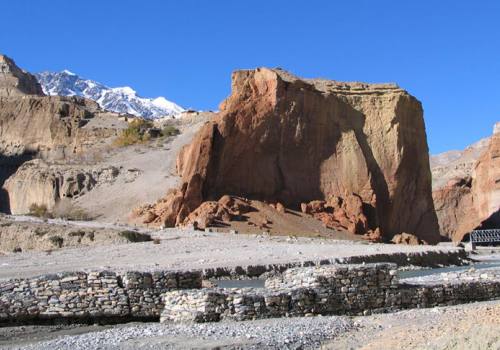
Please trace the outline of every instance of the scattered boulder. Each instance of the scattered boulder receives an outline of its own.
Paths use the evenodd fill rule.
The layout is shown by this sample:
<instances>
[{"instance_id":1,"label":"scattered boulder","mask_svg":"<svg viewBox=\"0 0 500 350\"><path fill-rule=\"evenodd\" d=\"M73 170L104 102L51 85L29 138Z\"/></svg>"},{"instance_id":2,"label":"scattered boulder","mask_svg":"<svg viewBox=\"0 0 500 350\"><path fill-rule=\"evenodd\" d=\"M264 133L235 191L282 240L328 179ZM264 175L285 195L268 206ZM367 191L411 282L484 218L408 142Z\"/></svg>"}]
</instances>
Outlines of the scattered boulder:
<instances>
[{"instance_id":1,"label":"scattered boulder","mask_svg":"<svg viewBox=\"0 0 500 350\"><path fill-rule=\"evenodd\" d=\"M282 203L278 202L277 204L276 202L276 210L280 213L284 213L286 212L286 208L285 207Z\"/></svg>"},{"instance_id":2,"label":"scattered boulder","mask_svg":"<svg viewBox=\"0 0 500 350\"><path fill-rule=\"evenodd\" d=\"M301 208L303 213L310 214L317 219L323 222L326 227L334 229L346 230L353 234L366 234L370 228L368 224L368 220L363 211L363 203L360 197L354 193L345 197L345 199L333 195L328 201L316 200L306 203L301 203Z\"/></svg>"},{"instance_id":3,"label":"scattered boulder","mask_svg":"<svg viewBox=\"0 0 500 350\"><path fill-rule=\"evenodd\" d=\"M425 241L421 240L416 236L413 234L403 232L394 236L391 241L396 244L414 245L427 244Z\"/></svg>"},{"instance_id":4,"label":"scattered boulder","mask_svg":"<svg viewBox=\"0 0 500 350\"><path fill-rule=\"evenodd\" d=\"M199 229L203 229L225 223L228 223L233 220L238 219L244 214L253 210L248 201L240 197L228 196L224 196L217 201L205 201L192 212L185 217L178 216L182 202L182 191L174 190L161 201L157 202L154 206L148 205L135 209L131 216L131 220L145 224L150 224L156 226L160 225L165 227L180 226L192 226Z\"/></svg>"}]
</instances>

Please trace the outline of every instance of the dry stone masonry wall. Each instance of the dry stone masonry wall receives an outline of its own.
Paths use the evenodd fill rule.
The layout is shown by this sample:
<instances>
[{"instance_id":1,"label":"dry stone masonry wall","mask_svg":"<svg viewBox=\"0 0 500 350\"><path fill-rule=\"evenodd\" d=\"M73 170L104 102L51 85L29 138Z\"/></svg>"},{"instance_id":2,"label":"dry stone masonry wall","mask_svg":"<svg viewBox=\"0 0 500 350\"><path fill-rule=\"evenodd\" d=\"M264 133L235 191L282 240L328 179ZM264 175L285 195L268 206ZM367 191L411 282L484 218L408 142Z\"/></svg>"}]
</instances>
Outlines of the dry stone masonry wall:
<instances>
[{"instance_id":1,"label":"dry stone masonry wall","mask_svg":"<svg viewBox=\"0 0 500 350\"><path fill-rule=\"evenodd\" d=\"M233 289L178 290L165 293L164 299L165 306L161 316L161 322L204 322L226 320L248 320L262 318L319 315L361 315L376 312L390 312L404 309L450 305L474 301L500 298L500 281L474 281L463 283L437 283L430 285L400 284L396 275L396 264L367 264L365 265L344 265L288 269L282 276L266 280L266 289L255 289L249 288Z\"/></svg>"},{"instance_id":2,"label":"dry stone masonry wall","mask_svg":"<svg viewBox=\"0 0 500 350\"><path fill-rule=\"evenodd\" d=\"M399 266L407 266L412 265L424 267L434 267L455 265L460 266L468 263L467 255L464 249L453 249L417 252L403 252L387 254L376 254L317 260L315 261L311 260L287 263L282 263L262 265L254 265L230 267L207 268L203 270L203 275L205 279L216 278L233 278L248 277L253 278L258 277L266 273L281 272L291 268L307 267L340 264L349 264L372 263L388 262L397 264Z\"/></svg>"},{"instance_id":3,"label":"dry stone masonry wall","mask_svg":"<svg viewBox=\"0 0 500 350\"><path fill-rule=\"evenodd\" d=\"M182 288L201 288L202 274L196 271L186 272L156 271L151 273L141 272L130 272L118 273L110 271L97 271L93 272L76 272L47 275L26 279L18 279L0 282L0 323L53 320L62 319L72 320L141 319L157 319L163 307L162 294L170 290Z\"/></svg>"}]
</instances>

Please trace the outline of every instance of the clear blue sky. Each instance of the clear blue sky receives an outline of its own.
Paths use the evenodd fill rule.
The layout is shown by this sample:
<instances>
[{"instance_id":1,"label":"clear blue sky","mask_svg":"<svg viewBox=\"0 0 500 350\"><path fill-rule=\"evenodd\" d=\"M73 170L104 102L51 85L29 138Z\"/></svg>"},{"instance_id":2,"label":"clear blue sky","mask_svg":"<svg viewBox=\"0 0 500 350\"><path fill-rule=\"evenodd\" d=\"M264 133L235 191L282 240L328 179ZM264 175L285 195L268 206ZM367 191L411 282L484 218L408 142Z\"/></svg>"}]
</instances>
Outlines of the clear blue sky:
<instances>
[{"instance_id":1,"label":"clear blue sky","mask_svg":"<svg viewBox=\"0 0 500 350\"><path fill-rule=\"evenodd\" d=\"M111 86L129 85L144 96L153 97L162 95L183 106L199 109L216 109L219 102L229 94L231 71L241 68L252 68L260 66L282 67L300 76L373 82L396 82L423 102L429 145L432 153L461 148L491 133L493 123L500 120L500 1L368 1L328 1L260 0L256 1L150 0L135 1L119 0L0 0L0 51L14 58L20 66L32 72L68 69Z\"/></svg>"}]
</instances>

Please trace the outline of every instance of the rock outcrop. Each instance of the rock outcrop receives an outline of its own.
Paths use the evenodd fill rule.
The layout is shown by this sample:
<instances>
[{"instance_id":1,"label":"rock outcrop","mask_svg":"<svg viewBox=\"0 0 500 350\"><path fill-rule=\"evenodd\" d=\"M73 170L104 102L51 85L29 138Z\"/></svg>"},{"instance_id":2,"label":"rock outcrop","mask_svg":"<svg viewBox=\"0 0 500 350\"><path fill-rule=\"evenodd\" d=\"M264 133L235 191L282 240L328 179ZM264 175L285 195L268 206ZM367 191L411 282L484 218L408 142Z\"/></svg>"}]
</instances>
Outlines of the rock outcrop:
<instances>
[{"instance_id":1,"label":"rock outcrop","mask_svg":"<svg viewBox=\"0 0 500 350\"><path fill-rule=\"evenodd\" d=\"M4 156L15 156L28 153L34 153L45 158L56 157L63 158L67 155L81 152L98 143L117 134L120 123L121 128L126 127L126 123L120 122L117 114L104 111L93 101L77 97L44 96L40 86L33 75L18 68L10 58L0 55L0 68L2 72L0 76L0 153Z\"/></svg>"},{"instance_id":2,"label":"rock outcrop","mask_svg":"<svg viewBox=\"0 0 500 350\"><path fill-rule=\"evenodd\" d=\"M5 97L29 95L38 95L43 96L44 94L41 86L38 82L35 76L17 67L13 60L6 56L0 54L0 97Z\"/></svg>"},{"instance_id":3,"label":"rock outcrop","mask_svg":"<svg viewBox=\"0 0 500 350\"><path fill-rule=\"evenodd\" d=\"M343 83L325 80L302 80L280 69L260 69L234 72L232 80L232 95L220 105L221 112L201 129L192 143L179 154L176 166L184 184L164 200L173 202L168 216L154 219L170 225L175 214L175 224L180 224L205 201L215 201L227 194L282 204L288 207L299 208L301 204L317 200L329 202L334 198L347 202L352 198L359 198L362 206L354 206L355 213L346 212L347 219L359 215L361 231L379 229L386 240L401 232L409 232L431 243L439 241L438 226L431 195L431 180L424 122L420 102L394 84Z\"/></svg>"},{"instance_id":4,"label":"rock outcrop","mask_svg":"<svg viewBox=\"0 0 500 350\"><path fill-rule=\"evenodd\" d=\"M62 159L69 155L75 154L86 150L106 139L114 136L118 133L116 128L108 126L110 120L115 119L118 125L118 116L101 110L95 102L78 97L40 96L27 95L18 97L0 97L0 153L11 156L29 153L36 154L45 158L55 158Z\"/></svg>"},{"instance_id":5,"label":"rock outcrop","mask_svg":"<svg viewBox=\"0 0 500 350\"><path fill-rule=\"evenodd\" d=\"M99 184L112 183L119 174L120 170L113 166L76 167L60 165L51 165L39 159L26 162L11 176L5 181L4 188L10 195L10 212L13 214L27 214L32 204L45 205L50 212L59 200L64 199L75 199L91 190Z\"/></svg>"},{"instance_id":6,"label":"rock outcrop","mask_svg":"<svg viewBox=\"0 0 500 350\"><path fill-rule=\"evenodd\" d=\"M65 175L61 175L62 167L58 168L57 175L47 170L49 166L43 162L30 163L17 174L16 172L23 163L35 157L48 161L62 161L66 163L70 157L75 158L84 154L86 158L101 151L120 130L127 126L126 122L119 120L119 114L104 111L93 101L77 97L44 96L41 88L34 76L17 67L10 58L0 54L0 210L6 212L25 213L30 204L47 204L50 208L63 189L61 179L68 179L84 172L74 168ZM6 184L6 180L14 174L16 175Z\"/></svg>"},{"instance_id":7,"label":"rock outcrop","mask_svg":"<svg viewBox=\"0 0 500 350\"><path fill-rule=\"evenodd\" d=\"M455 241L462 241L471 230L482 228L500 228L500 123L496 124L492 137L481 141L463 152L466 156L462 156L447 164L440 164L438 170L433 172L433 183L434 181L433 197L442 235L446 236ZM449 179L443 186L442 182L447 173L453 174L453 178ZM470 156L471 151L479 148L481 153L475 152L476 158ZM449 172L445 171L448 166Z\"/></svg>"}]
</instances>

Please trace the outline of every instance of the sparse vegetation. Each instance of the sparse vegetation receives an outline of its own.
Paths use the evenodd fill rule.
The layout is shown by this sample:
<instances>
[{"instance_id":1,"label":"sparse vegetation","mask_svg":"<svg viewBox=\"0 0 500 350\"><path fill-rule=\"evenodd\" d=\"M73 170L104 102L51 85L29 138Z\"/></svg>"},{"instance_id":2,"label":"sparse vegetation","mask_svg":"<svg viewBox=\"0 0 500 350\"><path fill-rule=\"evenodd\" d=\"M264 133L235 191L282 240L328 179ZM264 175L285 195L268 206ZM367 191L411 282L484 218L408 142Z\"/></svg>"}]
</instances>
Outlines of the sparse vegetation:
<instances>
[{"instance_id":1,"label":"sparse vegetation","mask_svg":"<svg viewBox=\"0 0 500 350\"><path fill-rule=\"evenodd\" d=\"M95 233L92 231L87 233L87 237L88 237L90 241L94 241L95 237Z\"/></svg>"},{"instance_id":2,"label":"sparse vegetation","mask_svg":"<svg viewBox=\"0 0 500 350\"><path fill-rule=\"evenodd\" d=\"M161 242L162 241L158 238L154 238L156 239L153 239L153 244L160 244Z\"/></svg>"},{"instance_id":3,"label":"sparse vegetation","mask_svg":"<svg viewBox=\"0 0 500 350\"><path fill-rule=\"evenodd\" d=\"M59 248L61 248L64 242L64 239L62 237L55 235L57 236L53 236L49 237L49 241L55 246Z\"/></svg>"},{"instance_id":4,"label":"sparse vegetation","mask_svg":"<svg viewBox=\"0 0 500 350\"><path fill-rule=\"evenodd\" d=\"M76 230L78 231L73 231L68 234L71 237L78 237L83 238L81 237L85 236L86 232L83 230Z\"/></svg>"},{"instance_id":5,"label":"sparse vegetation","mask_svg":"<svg viewBox=\"0 0 500 350\"><path fill-rule=\"evenodd\" d=\"M36 228L35 231L34 230L36 236L41 237L42 237L48 233L48 230L41 228Z\"/></svg>"},{"instance_id":6,"label":"sparse vegetation","mask_svg":"<svg viewBox=\"0 0 500 350\"><path fill-rule=\"evenodd\" d=\"M51 214L48 209L46 205L44 204L38 205L40 204L33 203L29 208L29 215L41 218L47 218L51 217Z\"/></svg>"},{"instance_id":7,"label":"sparse vegetation","mask_svg":"<svg viewBox=\"0 0 500 350\"><path fill-rule=\"evenodd\" d=\"M136 144L143 143L149 141L150 137L146 130L153 128L152 122L146 120L140 119L136 119L129 123L128 128L123 130L117 138L113 141L113 145L117 147L123 147Z\"/></svg>"},{"instance_id":8,"label":"sparse vegetation","mask_svg":"<svg viewBox=\"0 0 500 350\"><path fill-rule=\"evenodd\" d=\"M180 130L175 127L171 125L168 125L164 127L161 132L161 135L165 137L171 136L175 136L180 134Z\"/></svg>"},{"instance_id":9,"label":"sparse vegetation","mask_svg":"<svg viewBox=\"0 0 500 350\"><path fill-rule=\"evenodd\" d=\"M129 241L130 242L142 242L151 241L151 237L149 235L140 233L135 231L127 230L119 232L121 233L118 234L123 237Z\"/></svg>"}]
</instances>

